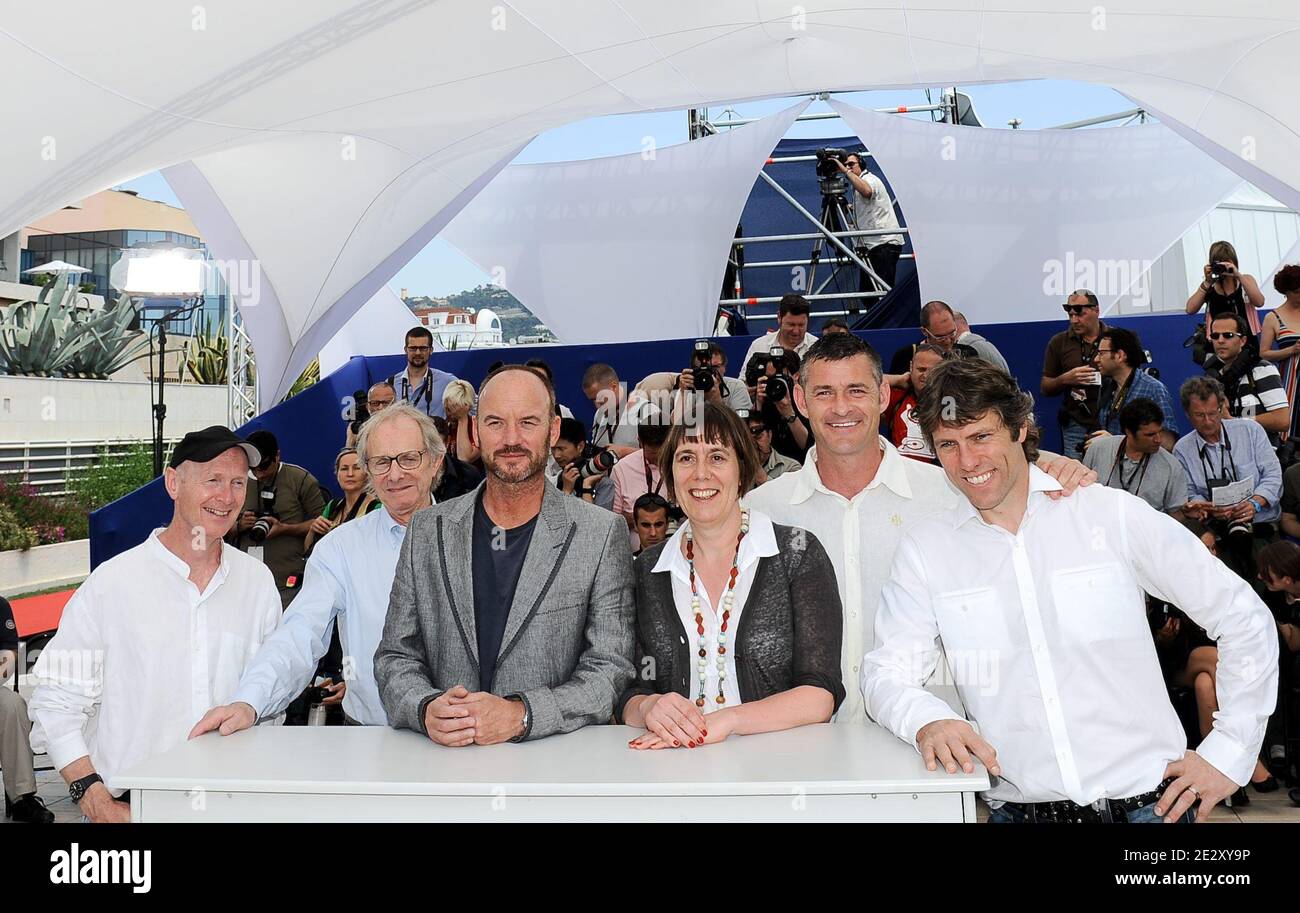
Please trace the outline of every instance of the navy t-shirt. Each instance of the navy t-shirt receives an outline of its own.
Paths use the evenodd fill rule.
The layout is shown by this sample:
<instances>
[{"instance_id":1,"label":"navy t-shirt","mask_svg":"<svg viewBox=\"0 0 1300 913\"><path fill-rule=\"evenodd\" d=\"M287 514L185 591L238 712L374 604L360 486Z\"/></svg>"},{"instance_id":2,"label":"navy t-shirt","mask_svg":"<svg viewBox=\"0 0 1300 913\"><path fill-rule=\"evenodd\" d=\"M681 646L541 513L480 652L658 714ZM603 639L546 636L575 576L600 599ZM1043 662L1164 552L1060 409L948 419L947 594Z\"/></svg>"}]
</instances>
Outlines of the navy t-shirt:
<instances>
[{"instance_id":1,"label":"navy t-shirt","mask_svg":"<svg viewBox=\"0 0 1300 913\"><path fill-rule=\"evenodd\" d=\"M506 624L537 517L514 529L502 530L493 523L483 506L483 496L480 491L475 504L472 543L473 590L476 631L480 671L479 691L491 691Z\"/></svg>"}]
</instances>

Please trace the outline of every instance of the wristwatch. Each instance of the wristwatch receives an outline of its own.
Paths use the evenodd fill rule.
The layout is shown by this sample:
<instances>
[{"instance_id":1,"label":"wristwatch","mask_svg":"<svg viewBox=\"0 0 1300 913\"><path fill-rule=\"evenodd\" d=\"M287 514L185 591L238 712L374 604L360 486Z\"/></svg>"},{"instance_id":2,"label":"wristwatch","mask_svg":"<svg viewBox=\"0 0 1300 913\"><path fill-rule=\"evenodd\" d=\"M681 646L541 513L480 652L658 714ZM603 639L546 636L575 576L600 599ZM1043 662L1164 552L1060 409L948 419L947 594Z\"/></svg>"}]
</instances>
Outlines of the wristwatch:
<instances>
[{"instance_id":1,"label":"wristwatch","mask_svg":"<svg viewBox=\"0 0 1300 913\"><path fill-rule=\"evenodd\" d=\"M786 424L790 425L794 424L798 417L796 413L792 413L791 415L783 419Z\"/></svg>"},{"instance_id":2,"label":"wristwatch","mask_svg":"<svg viewBox=\"0 0 1300 913\"><path fill-rule=\"evenodd\" d=\"M102 778L96 772L70 783L69 792L74 803L80 803L88 789L96 783L103 783Z\"/></svg>"},{"instance_id":3,"label":"wristwatch","mask_svg":"<svg viewBox=\"0 0 1300 913\"><path fill-rule=\"evenodd\" d=\"M522 695L514 694L505 696L507 700L518 701L523 705L524 711L522 722L522 731L516 736L509 739L510 742L521 742L529 732L531 727L530 709L527 702L523 699Z\"/></svg>"}]
</instances>

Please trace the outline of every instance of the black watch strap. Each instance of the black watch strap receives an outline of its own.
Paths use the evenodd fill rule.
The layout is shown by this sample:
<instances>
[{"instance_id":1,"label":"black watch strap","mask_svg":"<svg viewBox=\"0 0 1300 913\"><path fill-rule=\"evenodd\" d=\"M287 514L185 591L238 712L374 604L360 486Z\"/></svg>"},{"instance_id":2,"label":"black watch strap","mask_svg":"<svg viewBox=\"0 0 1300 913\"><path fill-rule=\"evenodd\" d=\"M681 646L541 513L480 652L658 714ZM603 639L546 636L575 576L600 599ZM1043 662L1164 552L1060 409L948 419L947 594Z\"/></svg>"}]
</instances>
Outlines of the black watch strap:
<instances>
[{"instance_id":1,"label":"black watch strap","mask_svg":"<svg viewBox=\"0 0 1300 913\"><path fill-rule=\"evenodd\" d=\"M71 797L75 803L79 803L85 795L86 792L96 783L102 783L103 781L99 774L93 773L70 783L69 789Z\"/></svg>"}]
</instances>

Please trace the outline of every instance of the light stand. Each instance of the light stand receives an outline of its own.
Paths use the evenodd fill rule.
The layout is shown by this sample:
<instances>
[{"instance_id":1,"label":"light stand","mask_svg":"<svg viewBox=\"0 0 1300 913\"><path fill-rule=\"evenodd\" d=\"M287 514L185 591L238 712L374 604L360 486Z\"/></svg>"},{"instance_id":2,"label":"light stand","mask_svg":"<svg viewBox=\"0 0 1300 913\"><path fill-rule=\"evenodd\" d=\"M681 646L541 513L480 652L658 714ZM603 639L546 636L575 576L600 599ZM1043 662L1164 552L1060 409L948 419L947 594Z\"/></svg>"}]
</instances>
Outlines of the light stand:
<instances>
[{"instance_id":1,"label":"light stand","mask_svg":"<svg viewBox=\"0 0 1300 913\"><path fill-rule=\"evenodd\" d=\"M152 401L153 435L153 469L155 478L161 476L163 472L165 445L164 427L166 418L165 383L166 328L169 321L176 320L190 315L204 303L200 297L193 300L188 306L184 306L178 301L175 306L163 308L158 316L150 318L143 315L145 308L141 307L141 320L154 324L149 333L151 341L150 362L152 367L152 338L156 329L158 339L158 364L155 376L157 385L157 399Z\"/></svg>"}]
</instances>

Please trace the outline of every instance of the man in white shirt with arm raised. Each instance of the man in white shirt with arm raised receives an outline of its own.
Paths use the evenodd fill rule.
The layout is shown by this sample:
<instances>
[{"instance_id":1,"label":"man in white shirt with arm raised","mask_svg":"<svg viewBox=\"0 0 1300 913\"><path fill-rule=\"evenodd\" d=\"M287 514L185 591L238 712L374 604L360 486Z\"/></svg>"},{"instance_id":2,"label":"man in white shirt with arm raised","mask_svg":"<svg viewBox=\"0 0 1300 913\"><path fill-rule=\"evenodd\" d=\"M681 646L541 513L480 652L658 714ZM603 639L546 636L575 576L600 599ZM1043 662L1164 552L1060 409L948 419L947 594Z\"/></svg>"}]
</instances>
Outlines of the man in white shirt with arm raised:
<instances>
[{"instance_id":1,"label":"man in white shirt with arm raised","mask_svg":"<svg viewBox=\"0 0 1300 913\"><path fill-rule=\"evenodd\" d=\"M843 607L842 674L848 692L835 717L836 723L863 723L862 693L854 684L861 680L861 660L874 644L873 625L882 586L886 583L897 543L916 522L954 506L960 499L938 467L905 458L879 433L881 412L888 407L891 392L884 382L879 356L871 346L851 334L833 334L819 340L807 353L793 394L801 412L808 415L816 441L800 470L788 472L748 493L744 502L782 524L802 527L814 533L825 548L835 569ZM1068 492L1097 476L1073 460L1045 456L1044 465Z\"/></svg>"},{"instance_id":2,"label":"man in white shirt with arm raised","mask_svg":"<svg viewBox=\"0 0 1300 913\"><path fill-rule=\"evenodd\" d=\"M1068 499L1050 499L1058 484L1031 464L1037 448L1031 398L1006 374L974 361L946 362L929 375L917 415L951 483L966 497L953 510L915 525L900 543L876 620L877 648L864 659L862 684L868 715L919 749L928 767L972 771L977 757L996 779L986 796L996 821L1145 822L1186 820L1198 798L1197 821L1249 779L1276 699L1278 646L1273 620L1250 586L1217 561L1207 561L1202 544L1177 522L1123 491L1093 485ZM1179 606L1219 644L1218 706L1213 731L1192 752L1167 694L1146 616L1143 590ZM921 687L937 661L942 643L966 709L980 734L951 707Z\"/></svg>"},{"instance_id":3,"label":"man in white shirt with arm raised","mask_svg":"<svg viewBox=\"0 0 1300 913\"><path fill-rule=\"evenodd\" d=\"M282 608L274 579L264 564L222 541L244 504L249 467L262 462L258 450L221 425L187 434L176 447L163 479L174 504L173 520L143 543L106 561L88 577L65 608L57 634L43 651L34 670L36 688L29 705L32 750L47 753L85 815L91 822L127 822L131 808L110 785L115 775L184 741L191 726L211 704L229 700L250 657L279 624Z\"/></svg>"},{"instance_id":4,"label":"man in white shirt with arm raised","mask_svg":"<svg viewBox=\"0 0 1300 913\"><path fill-rule=\"evenodd\" d=\"M430 506L444 460L445 446L431 418L417 409L403 404L390 407L366 421L358 438L358 457L367 474L367 483L384 507L341 525L317 542L305 570L303 586L284 618L281 628L263 645L243 675L230 703L212 708L193 728L191 738L217 729L225 736L250 727L258 720L277 715L311 682L312 674L330 646L332 622L338 618L346 687L342 708L349 723L384 726L388 724L374 676L373 657L381 637L396 566L409 521L417 510Z\"/></svg>"}]
</instances>

